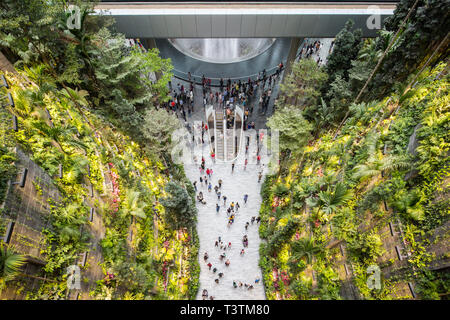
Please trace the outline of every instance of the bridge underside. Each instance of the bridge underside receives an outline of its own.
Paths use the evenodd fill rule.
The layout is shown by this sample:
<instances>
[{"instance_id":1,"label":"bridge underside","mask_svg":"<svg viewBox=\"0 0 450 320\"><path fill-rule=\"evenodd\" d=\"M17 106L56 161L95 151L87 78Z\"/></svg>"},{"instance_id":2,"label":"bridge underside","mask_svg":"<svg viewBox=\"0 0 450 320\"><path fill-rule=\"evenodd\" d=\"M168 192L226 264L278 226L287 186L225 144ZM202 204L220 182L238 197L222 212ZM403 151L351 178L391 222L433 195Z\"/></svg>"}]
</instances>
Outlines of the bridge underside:
<instances>
[{"instance_id":1,"label":"bridge underside","mask_svg":"<svg viewBox=\"0 0 450 320\"><path fill-rule=\"evenodd\" d=\"M242 38L299 37L335 37L349 18L355 22L355 27L362 29L364 37L375 37L377 30L368 28L367 21L370 16L376 15L380 17L381 26L384 19L391 15L395 9L396 3L311 3L307 4L289 3L279 3L275 4L263 3L231 3L226 4L216 3L185 3L176 5L172 3L119 3L103 3L96 6L96 12L110 15L115 18L117 30L132 38Z\"/></svg>"}]
</instances>

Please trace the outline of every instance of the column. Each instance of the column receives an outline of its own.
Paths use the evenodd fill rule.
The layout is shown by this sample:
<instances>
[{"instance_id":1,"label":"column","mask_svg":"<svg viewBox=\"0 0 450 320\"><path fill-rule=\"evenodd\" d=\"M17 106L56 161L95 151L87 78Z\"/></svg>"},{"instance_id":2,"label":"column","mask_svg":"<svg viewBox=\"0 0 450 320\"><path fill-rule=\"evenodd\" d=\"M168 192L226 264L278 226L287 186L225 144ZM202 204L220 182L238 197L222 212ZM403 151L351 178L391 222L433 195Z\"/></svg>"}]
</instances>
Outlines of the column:
<instances>
[{"instance_id":1,"label":"column","mask_svg":"<svg viewBox=\"0 0 450 320\"><path fill-rule=\"evenodd\" d=\"M285 78L285 77L290 74L292 65L293 61L294 62L299 48L304 39L305 38L293 37L295 38L291 38L291 43L289 52L286 63L283 78L283 82Z\"/></svg>"}]
</instances>

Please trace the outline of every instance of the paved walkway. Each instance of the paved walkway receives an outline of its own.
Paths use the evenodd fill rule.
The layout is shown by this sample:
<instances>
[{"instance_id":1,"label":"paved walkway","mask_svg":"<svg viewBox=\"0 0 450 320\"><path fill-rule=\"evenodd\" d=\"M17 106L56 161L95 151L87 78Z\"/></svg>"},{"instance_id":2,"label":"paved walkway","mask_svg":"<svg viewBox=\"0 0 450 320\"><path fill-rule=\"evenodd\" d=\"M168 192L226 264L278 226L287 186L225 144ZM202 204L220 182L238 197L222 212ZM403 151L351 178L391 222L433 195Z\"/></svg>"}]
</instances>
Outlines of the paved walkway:
<instances>
[{"instance_id":1,"label":"paved walkway","mask_svg":"<svg viewBox=\"0 0 450 320\"><path fill-rule=\"evenodd\" d=\"M200 174L199 168L202 155L200 146L195 155L199 162L191 164L185 164L185 170L188 177L191 181L197 181L198 192L202 191L205 197L206 205L197 201L198 215L197 229L199 234L200 242L199 258L201 267L200 280L200 288L198 294L198 299L202 299L202 289L207 289L209 294L220 300L236 299L240 300L265 299L265 294L262 282L262 275L259 266L259 251L260 241L258 231L259 225L256 221L251 225L251 218L258 216L261 203L260 189L263 179L258 184L258 175L260 171L266 171L266 166L256 164L256 150L255 135L253 135L247 157L249 162L245 171L244 169L245 151L236 159L234 172L232 174L231 163L213 163L208 155L209 145L205 144L203 148L203 152L206 162L206 168L213 168L213 173L210 179L213 188L209 193L204 181L202 185L199 180ZM232 201L239 202L240 208L236 214L235 222L228 228L227 208ZM218 201L214 188L220 178L223 182L221 192L227 198L225 207L223 200ZM231 249L222 250L214 245L219 236L224 244L232 243ZM251 284L255 287L249 290L243 286L239 288L233 288L233 281ZM243 256L239 255L243 246L242 239L245 234L248 238L249 244ZM225 251L226 257L222 262L218 257ZM243 195L248 193L248 203L244 204ZM206 251L210 258L205 262L203 256ZM226 259L230 259L230 264L227 268L224 263ZM219 214L215 211L217 202L220 206ZM217 276L219 272L225 273L221 279ZM209 261L213 265L210 271L207 265ZM245 228L246 222L250 223L247 232ZM216 274L211 271L214 267L218 268ZM259 283L255 284L255 279L260 279ZM219 278L219 284L214 282ZM263 156L261 163L266 160Z\"/></svg>"}]
</instances>

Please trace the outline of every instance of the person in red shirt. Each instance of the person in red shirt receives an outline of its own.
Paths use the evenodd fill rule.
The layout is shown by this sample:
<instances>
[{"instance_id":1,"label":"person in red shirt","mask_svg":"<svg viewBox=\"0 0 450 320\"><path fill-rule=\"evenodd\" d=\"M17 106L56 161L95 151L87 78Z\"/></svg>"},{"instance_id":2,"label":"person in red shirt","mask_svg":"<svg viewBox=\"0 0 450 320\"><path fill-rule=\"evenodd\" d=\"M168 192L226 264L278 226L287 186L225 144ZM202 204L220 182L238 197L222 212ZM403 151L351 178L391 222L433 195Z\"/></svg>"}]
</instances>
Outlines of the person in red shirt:
<instances>
[{"instance_id":1,"label":"person in red shirt","mask_svg":"<svg viewBox=\"0 0 450 320\"><path fill-rule=\"evenodd\" d=\"M259 154L257 157L257 163L259 166L261 158L261 157Z\"/></svg>"}]
</instances>

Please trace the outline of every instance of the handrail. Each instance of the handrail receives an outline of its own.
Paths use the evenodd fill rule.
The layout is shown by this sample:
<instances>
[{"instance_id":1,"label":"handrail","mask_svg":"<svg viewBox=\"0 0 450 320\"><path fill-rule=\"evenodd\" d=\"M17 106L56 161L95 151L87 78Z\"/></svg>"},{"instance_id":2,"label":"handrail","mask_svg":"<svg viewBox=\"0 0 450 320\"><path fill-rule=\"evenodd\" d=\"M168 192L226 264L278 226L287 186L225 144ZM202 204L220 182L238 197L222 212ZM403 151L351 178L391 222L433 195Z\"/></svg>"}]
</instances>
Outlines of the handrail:
<instances>
[{"instance_id":1,"label":"handrail","mask_svg":"<svg viewBox=\"0 0 450 320\"><path fill-rule=\"evenodd\" d=\"M213 78L204 77L207 79L211 79L211 87L220 87L220 79L223 79L224 83L224 87L226 87L226 82L229 78L232 82L235 81L240 81L247 82L248 78L249 78L255 81L257 76L261 73L257 73L240 77L225 77L219 78L211 77ZM202 76L194 75L191 74L191 81L188 77L188 73L175 69L172 69L174 77L180 80L188 82L192 82L195 84L202 85ZM272 75L276 73L276 69L278 69L278 66L266 69L266 76ZM283 67L280 72L281 73L285 68L286 61L282 61L283 63ZM186 75L186 77L179 75L180 74Z\"/></svg>"}]
</instances>

